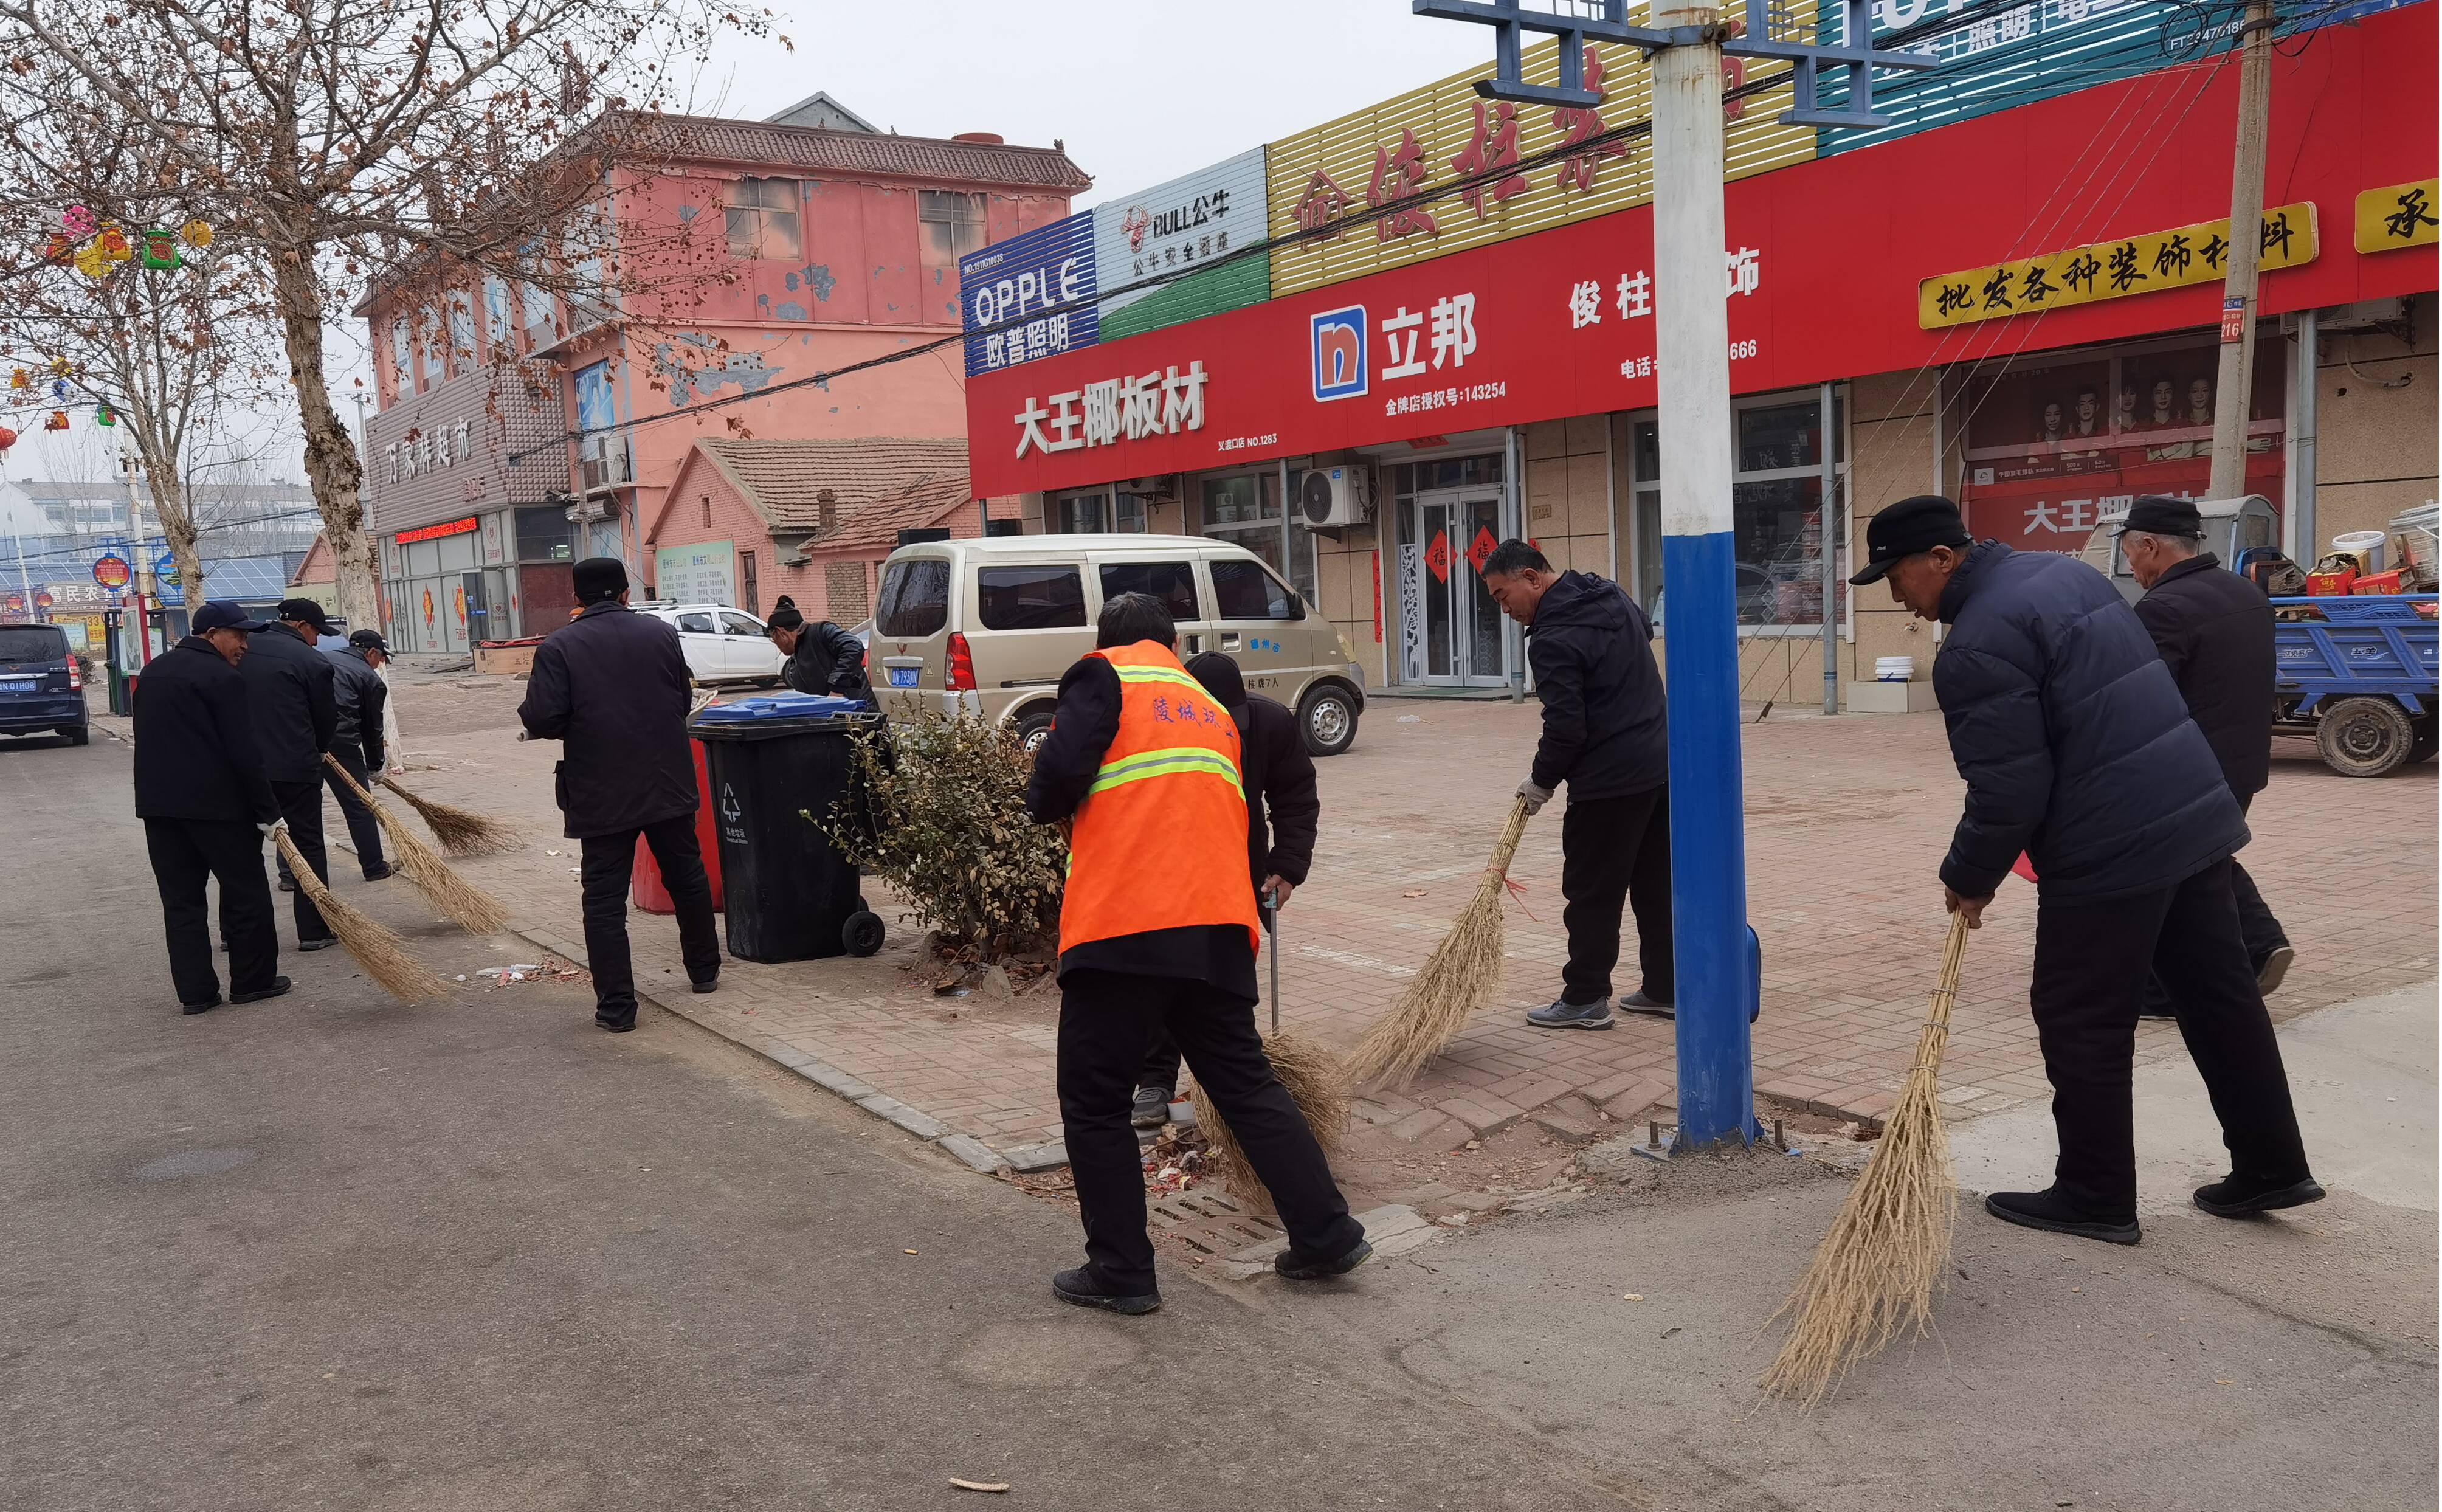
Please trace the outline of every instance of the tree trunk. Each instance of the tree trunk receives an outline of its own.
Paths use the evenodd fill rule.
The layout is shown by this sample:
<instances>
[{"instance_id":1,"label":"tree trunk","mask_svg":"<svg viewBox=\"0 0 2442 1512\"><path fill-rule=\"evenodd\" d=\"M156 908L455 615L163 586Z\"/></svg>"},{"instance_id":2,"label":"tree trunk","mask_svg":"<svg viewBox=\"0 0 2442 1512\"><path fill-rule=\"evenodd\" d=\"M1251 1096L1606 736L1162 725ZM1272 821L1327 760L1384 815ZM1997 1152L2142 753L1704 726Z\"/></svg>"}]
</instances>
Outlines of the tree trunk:
<instances>
[{"instance_id":1,"label":"tree trunk","mask_svg":"<svg viewBox=\"0 0 2442 1512\"><path fill-rule=\"evenodd\" d=\"M151 483L155 517L177 573L182 600L190 610L205 602L206 574L197 550L197 530L180 484L173 480L166 487L156 480Z\"/></svg>"},{"instance_id":2,"label":"tree trunk","mask_svg":"<svg viewBox=\"0 0 2442 1512\"><path fill-rule=\"evenodd\" d=\"M380 597L374 543L367 533L361 498L362 467L352 436L333 406L323 367L322 299L310 247L273 255L275 295L305 445L304 466L335 560L337 612L354 628L381 627Z\"/></svg>"}]
</instances>

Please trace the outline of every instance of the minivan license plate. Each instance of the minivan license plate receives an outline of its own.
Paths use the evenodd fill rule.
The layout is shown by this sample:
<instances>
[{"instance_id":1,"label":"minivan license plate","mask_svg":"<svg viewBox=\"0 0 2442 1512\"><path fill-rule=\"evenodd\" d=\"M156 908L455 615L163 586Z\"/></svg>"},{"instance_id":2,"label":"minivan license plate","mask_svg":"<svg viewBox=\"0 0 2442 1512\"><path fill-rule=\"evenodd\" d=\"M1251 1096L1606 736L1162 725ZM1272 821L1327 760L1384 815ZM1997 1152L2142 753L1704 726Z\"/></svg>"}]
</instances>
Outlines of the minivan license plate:
<instances>
[{"instance_id":1,"label":"minivan license plate","mask_svg":"<svg viewBox=\"0 0 2442 1512\"><path fill-rule=\"evenodd\" d=\"M913 667L887 667L889 686L910 688L917 686L920 668Z\"/></svg>"}]
</instances>

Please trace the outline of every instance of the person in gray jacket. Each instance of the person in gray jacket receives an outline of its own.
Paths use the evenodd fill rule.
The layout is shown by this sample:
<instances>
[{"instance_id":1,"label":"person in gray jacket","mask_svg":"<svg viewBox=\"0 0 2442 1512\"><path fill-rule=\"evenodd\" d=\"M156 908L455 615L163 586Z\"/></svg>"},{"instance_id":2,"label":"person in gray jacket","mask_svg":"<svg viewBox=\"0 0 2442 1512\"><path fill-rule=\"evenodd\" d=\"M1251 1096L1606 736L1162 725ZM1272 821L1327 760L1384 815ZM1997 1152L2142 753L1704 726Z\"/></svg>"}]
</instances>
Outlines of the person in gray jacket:
<instances>
[{"instance_id":1,"label":"person in gray jacket","mask_svg":"<svg viewBox=\"0 0 2442 1512\"><path fill-rule=\"evenodd\" d=\"M389 689L378 669L388 655L387 642L376 629L354 630L345 645L324 650L335 669L336 727L329 752L359 788L371 792L374 773L384 765L384 717ZM377 882L393 874L385 855L380 826L370 808L358 799L344 781L325 769L324 777L344 816L365 880Z\"/></svg>"}]
</instances>

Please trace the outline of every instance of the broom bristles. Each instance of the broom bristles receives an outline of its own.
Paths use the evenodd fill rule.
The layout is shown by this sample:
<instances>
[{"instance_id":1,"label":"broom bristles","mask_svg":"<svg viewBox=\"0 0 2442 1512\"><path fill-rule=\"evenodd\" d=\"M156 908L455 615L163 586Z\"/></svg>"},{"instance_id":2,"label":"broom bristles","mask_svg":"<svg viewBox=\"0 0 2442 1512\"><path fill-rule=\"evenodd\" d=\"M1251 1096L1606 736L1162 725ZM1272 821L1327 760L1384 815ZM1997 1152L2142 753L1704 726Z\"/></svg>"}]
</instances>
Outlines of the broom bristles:
<instances>
[{"instance_id":1,"label":"broom bristles","mask_svg":"<svg viewBox=\"0 0 2442 1512\"><path fill-rule=\"evenodd\" d=\"M459 859L504 853L518 848L522 842L510 825L464 808L420 797L385 774L380 779L382 786L410 803L428 823L445 852Z\"/></svg>"},{"instance_id":2,"label":"broom bristles","mask_svg":"<svg viewBox=\"0 0 2442 1512\"><path fill-rule=\"evenodd\" d=\"M401 1003L444 997L449 993L448 984L405 948L397 937L381 924L336 898L311 867L283 828L275 831L275 840L296 881L345 949L372 979Z\"/></svg>"},{"instance_id":3,"label":"broom bristles","mask_svg":"<svg viewBox=\"0 0 2442 1512\"><path fill-rule=\"evenodd\" d=\"M1507 872L1528 816L1522 799L1514 805L1474 894L1451 928L1388 1013L1368 1028L1353 1052L1348 1070L1354 1084L1405 1086L1462 1031L1471 1011L1500 991L1505 950L1505 926L1502 901Z\"/></svg>"},{"instance_id":4,"label":"broom bristles","mask_svg":"<svg viewBox=\"0 0 2442 1512\"><path fill-rule=\"evenodd\" d=\"M1794 1313L1791 1333L1760 1382L1764 1392L1812 1407L1858 1362L1877 1352L1904 1330L1922 1334L1929 1327L1933 1294L1948 1268L1957 1207L1956 1177L1939 1102L1939 1075L1965 944L1966 921L1954 917L1914 1061L1878 1144L1798 1284L1773 1318Z\"/></svg>"},{"instance_id":5,"label":"broom bristles","mask_svg":"<svg viewBox=\"0 0 2442 1512\"><path fill-rule=\"evenodd\" d=\"M1291 1094L1327 1161L1336 1159L1343 1144L1350 1109L1349 1084L1343 1066L1321 1043L1290 1031L1265 1037L1262 1047L1278 1080ZM1209 1153L1219 1166L1226 1192L1264 1212L1271 1210L1270 1194L1255 1174L1239 1144L1199 1081L1190 1091L1199 1129L1205 1134Z\"/></svg>"},{"instance_id":6,"label":"broom bristles","mask_svg":"<svg viewBox=\"0 0 2442 1512\"><path fill-rule=\"evenodd\" d=\"M486 936L499 933L509 925L509 913L503 904L458 874L427 844L355 781L342 764L326 754L323 761L355 797L369 809L392 845L398 867L444 917L473 934Z\"/></svg>"}]
</instances>

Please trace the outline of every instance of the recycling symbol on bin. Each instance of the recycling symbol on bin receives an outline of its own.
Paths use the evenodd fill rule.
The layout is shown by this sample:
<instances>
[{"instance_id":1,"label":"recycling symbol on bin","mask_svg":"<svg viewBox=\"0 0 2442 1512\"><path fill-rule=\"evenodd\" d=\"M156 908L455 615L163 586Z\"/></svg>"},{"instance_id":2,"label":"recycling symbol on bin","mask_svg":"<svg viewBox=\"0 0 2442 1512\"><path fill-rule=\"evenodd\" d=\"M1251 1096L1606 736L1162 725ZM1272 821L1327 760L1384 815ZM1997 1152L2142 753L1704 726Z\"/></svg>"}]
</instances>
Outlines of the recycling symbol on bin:
<instances>
[{"instance_id":1,"label":"recycling symbol on bin","mask_svg":"<svg viewBox=\"0 0 2442 1512\"><path fill-rule=\"evenodd\" d=\"M734 826L740 818L742 811L729 784L723 783L720 812L724 820Z\"/></svg>"}]
</instances>

